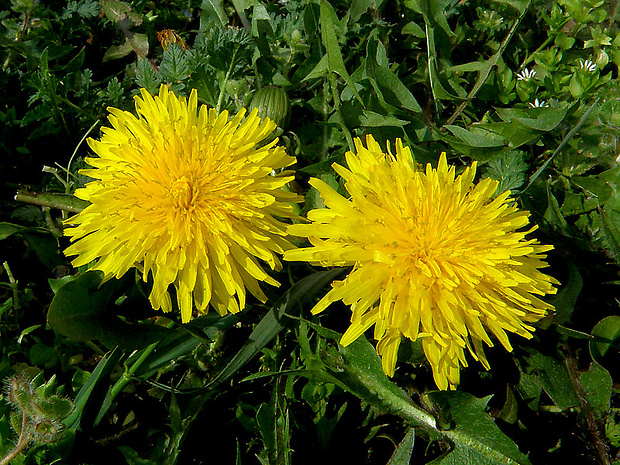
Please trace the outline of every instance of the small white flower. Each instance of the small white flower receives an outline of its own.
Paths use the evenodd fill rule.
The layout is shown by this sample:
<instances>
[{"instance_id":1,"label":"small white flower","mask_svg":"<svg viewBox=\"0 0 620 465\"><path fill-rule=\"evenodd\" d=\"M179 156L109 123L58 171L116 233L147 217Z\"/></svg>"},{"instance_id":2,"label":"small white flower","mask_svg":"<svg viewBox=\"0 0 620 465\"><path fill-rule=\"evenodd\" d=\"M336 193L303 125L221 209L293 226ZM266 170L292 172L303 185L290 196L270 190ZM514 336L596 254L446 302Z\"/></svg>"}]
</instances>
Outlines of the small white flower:
<instances>
[{"instance_id":1,"label":"small white flower","mask_svg":"<svg viewBox=\"0 0 620 465\"><path fill-rule=\"evenodd\" d=\"M529 106L532 108L536 108L549 107L549 104L545 102L547 101L542 100L540 101L536 98L534 101L529 103Z\"/></svg>"},{"instance_id":2,"label":"small white flower","mask_svg":"<svg viewBox=\"0 0 620 465\"><path fill-rule=\"evenodd\" d=\"M534 70L530 70L526 68L519 73L517 73L517 80L529 81L530 80L536 75L536 71Z\"/></svg>"},{"instance_id":3,"label":"small white flower","mask_svg":"<svg viewBox=\"0 0 620 465\"><path fill-rule=\"evenodd\" d=\"M586 61L579 59L579 64L580 68L584 70L589 72L593 72L596 70L597 66L595 63L590 60L584 60Z\"/></svg>"}]
</instances>

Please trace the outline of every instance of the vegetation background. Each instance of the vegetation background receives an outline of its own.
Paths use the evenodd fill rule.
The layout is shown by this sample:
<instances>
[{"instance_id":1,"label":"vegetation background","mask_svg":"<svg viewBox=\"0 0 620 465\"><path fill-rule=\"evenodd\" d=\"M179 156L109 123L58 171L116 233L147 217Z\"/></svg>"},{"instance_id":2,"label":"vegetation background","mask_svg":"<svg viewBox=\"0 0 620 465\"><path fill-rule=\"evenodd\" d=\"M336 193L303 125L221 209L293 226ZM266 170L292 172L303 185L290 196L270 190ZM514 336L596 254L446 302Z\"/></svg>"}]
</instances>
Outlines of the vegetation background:
<instances>
[{"instance_id":1,"label":"vegetation background","mask_svg":"<svg viewBox=\"0 0 620 465\"><path fill-rule=\"evenodd\" d=\"M0 405L0 458L19 448L11 464L149 464L252 463L485 464L620 463L618 262L620 258L620 174L618 144L620 119L618 3L593 0L358 0L354 1L166 0L11 0L0 5L0 155L1 188L0 377L7 381ZM70 194L86 180L78 172L88 151L84 138L98 136L109 106L133 110L133 97L141 86L155 93L162 82L182 96L196 87L200 102L233 112L251 105L258 90L278 86L290 98L266 105L268 114L279 121L281 142L298 160L297 187L305 192L310 175L339 186L330 164L342 161L354 138L370 134L382 143L402 137L420 163L435 162L442 150L460 167L478 159L483 177L498 179L532 215L540 241L555 245L548 272L563 283L553 301L557 311L539 324L533 341L513 339L514 353L489 349L490 372L473 363L463 371L458 391L437 392L418 343L402 344L396 377L384 377L372 344L362 338L345 349L336 343L348 324L349 310L341 307L314 318L307 311L341 270L323 271L293 264L280 273L281 290L271 290L266 306L254 301L242 313L222 318L212 313L181 326L178 314L158 315L150 309L142 283L132 274L100 286L99 274L73 271L61 251L67 246L60 220L84 207ZM308 190L304 211L321 205L314 191Z\"/></svg>"}]
</instances>

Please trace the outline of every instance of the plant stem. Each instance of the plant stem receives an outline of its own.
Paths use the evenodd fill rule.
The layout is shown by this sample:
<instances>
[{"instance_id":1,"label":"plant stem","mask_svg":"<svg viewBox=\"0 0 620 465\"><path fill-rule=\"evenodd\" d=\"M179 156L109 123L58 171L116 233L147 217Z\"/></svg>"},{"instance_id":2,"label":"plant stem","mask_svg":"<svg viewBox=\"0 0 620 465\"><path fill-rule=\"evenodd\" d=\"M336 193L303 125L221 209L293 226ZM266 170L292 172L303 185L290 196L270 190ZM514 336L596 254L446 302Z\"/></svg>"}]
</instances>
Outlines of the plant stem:
<instances>
[{"instance_id":1,"label":"plant stem","mask_svg":"<svg viewBox=\"0 0 620 465\"><path fill-rule=\"evenodd\" d=\"M153 351L160 342L156 341L143 349L142 353L129 369L126 370L108 392L102 404L94 423L96 425L99 423L112 404L113 400L117 397L131 380L133 375L146 359Z\"/></svg>"},{"instance_id":2,"label":"plant stem","mask_svg":"<svg viewBox=\"0 0 620 465\"><path fill-rule=\"evenodd\" d=\"M545 48L556 38L557 34L548 36L546 40L533 52L525 59L519 68L521 70L525 68L534 58L536 54ZM567 18L558 29L557 32L559 33L562 28L569 20Z\"/></svg>"},{"instance_id":3,"label":"plant stem","mask_svg":"<svg viewBox=\"0 0 620 465\"><path fill-rule=\"evenodd\" d=\"M70 194L69 190L70 182L69 178L71 173L70 174L70 169L72 162L80 147L84 141L88 136L93 129L99 124L100 120L99 117L85 133L81 139L76 146L69 160L66 170L67 176L65 186L65 193Z\"/></svg>"},{"instance_id":4,"label":"plant stem","mask_svg":"<svg viewBox=\"0 0 620 465\"><path fill-rule=\"evenodd\" d=\"M20 304L18 292L18 281L14 277L10 269L8 262L4 260L3 267L7 274L12 292L13 292L13 307L16 311L20 309Z\"/></svg>"},{"instance_id":5,"label":"plant stem","mask_svg":"<svg viewBox=\"0 0 620 465\"><path fill-rule=\"evenodd\" d=\"M80 212L89 205L89 202L84 201L72 195L56 193L39 193L20 190L15 196L15 200L26 203L36 205L63 210L76 213Z\"/></svg>"},{"instance_id":6,"label":"plant stem","mask_svg":"<svg viewBox=\"0 0 620 465\"><path fill-rule=\"evenodd\" d=\"M26 424L27 420L27 416L25 412L23 412L22 423L19 440L15 448L0 461L0 465L7 465L20 453L25 449L30 442L31 438L29 433L27 431Z\"/></svg>"},{"instance_id":7,"label":"plant stem","mask_svg":"<svg viewBox=\"0 0 620 465\"><path fill-rule=\"evenodd\" d=\"M110 392L110 396L114 399L124 388L132 379L133 375L146 359L153 351L159 343L159 341L149 345L145 348L140 356L129 369L125 371L121 377L112 388Z\"/></svg>"}]
</instances>

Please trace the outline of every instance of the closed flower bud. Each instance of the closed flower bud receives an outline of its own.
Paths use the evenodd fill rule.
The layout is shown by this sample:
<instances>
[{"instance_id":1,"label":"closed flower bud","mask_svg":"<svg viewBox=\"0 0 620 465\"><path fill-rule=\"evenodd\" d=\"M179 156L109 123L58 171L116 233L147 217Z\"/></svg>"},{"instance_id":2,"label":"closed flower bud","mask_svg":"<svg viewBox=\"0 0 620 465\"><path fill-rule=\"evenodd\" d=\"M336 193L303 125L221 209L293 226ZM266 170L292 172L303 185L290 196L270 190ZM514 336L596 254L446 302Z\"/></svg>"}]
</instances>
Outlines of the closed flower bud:
<instances>
[{"instance_id":1,"label":"closed flower bud","mask_svg":"<svg viewBox=\"0 0 620 465\"><path fill-rule=\"evenodd\" d=\"M250 110L254 108L258 109L258 113L261 118L268 118L276 123L279 128L286 129L290 121L290 112L291 106L289 98L283 89L273 86L268 86L262 88L256 92L251 101L249 107Z\"/></svg>"}]
</instances>

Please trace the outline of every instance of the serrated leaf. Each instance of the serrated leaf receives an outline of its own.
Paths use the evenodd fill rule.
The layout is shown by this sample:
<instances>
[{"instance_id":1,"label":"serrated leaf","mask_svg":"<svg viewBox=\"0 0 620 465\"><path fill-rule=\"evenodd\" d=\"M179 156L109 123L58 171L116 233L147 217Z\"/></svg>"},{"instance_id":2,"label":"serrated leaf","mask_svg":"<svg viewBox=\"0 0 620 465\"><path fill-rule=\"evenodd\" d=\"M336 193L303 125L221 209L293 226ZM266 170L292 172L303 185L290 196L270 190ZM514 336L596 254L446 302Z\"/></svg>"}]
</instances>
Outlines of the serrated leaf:
<instances>
[{"instance_id":1,"label":"serrated leaf","mask_svg":"<svg viewBox=\"0 0 620 465\"><path fill-rule=\"evenodd\" d=\"M332 377L339 381L339 384L361 399L380 409L400 416L413 426L419 427L432 439L437 439L439 435L435 418L427 412L416 405L404 391L389 379L382 369L380 360L375 348L362 336L346 347L338 346L338 352L342 357L323 358L323 362L333 370ZM337 365L330 366L335 360Z\"/></svg>"},{"instance_id":2,"label":"serrated leaf","mask_svg":"<svg viewBox=\"0 0 620 465\"><path fill-rule=\"evenodd\" d=\"M485 176L496 180L500 183L496 192L501 193L510 190L514 192L525 183L526 173L528 166L523 160L523 156L522 152L516 151L510 151L490 160L483 171Z\"/></svg>"},{"instance_id":3,"label":"serrated leaf","mask_svg":"<svg viewBox=\"0 0 620 465\"><path fill-rule=\"evenodd\" d=\"M452 421L454 425L451 429L443 432L454 444L453 450L433 461L428 465L460 465L465 464L488 465L511 464L530 464L526 456L520 452L516 444L500 430L486 410L487 404L491 397L478 398L466 392L454 391L436 391L428 394L431 399L440 406L442 414Z\"/></svg>"},{"instance_id":4,"label":"serrated leaf","mask_svg":"<svg viewBox=\"0 0 620 465\"><path fill-rule=\"evenodd\" d=\"M544 214L544 218L551 225L561 231L568 231L569 226L561 211L559 203L557 199L553 193L549 182L546 184L547 202L548 200L547 208Z\"/></svg>"},{"instance_id":5,"label":"serrated leaf","mask_svg":"<svg viewBox=\"0 0 620 465\"><path fill-rule=\"evenodd\" d=\"M162 82L172 83L173 82L179 82L184 80L190 75L190 66L188 60L188 55L179 44L174 43L169 45L166 51L164 52L159 71L159 76Z\"/></svg>"},{"instance_id":6,"label":"serrated leaf","mask_svg":"<svg viewBox=\"0 0 620 465\"><path fill-rule=\"evenodd\" d=\"M157 94L160 84L159 76L148 59L144 58L139 58L136 68L136 82L140 87L144 88L153 95Z\"/></svg>"}]
</instances>

